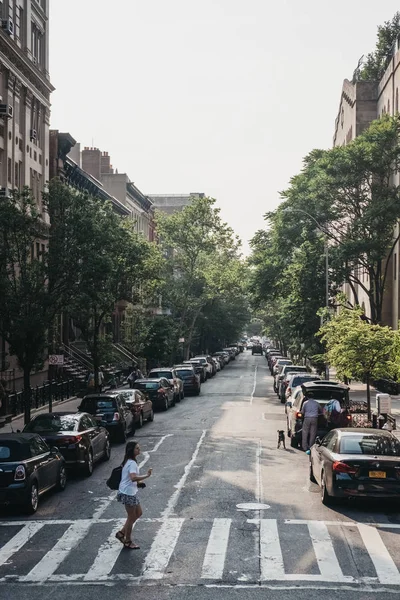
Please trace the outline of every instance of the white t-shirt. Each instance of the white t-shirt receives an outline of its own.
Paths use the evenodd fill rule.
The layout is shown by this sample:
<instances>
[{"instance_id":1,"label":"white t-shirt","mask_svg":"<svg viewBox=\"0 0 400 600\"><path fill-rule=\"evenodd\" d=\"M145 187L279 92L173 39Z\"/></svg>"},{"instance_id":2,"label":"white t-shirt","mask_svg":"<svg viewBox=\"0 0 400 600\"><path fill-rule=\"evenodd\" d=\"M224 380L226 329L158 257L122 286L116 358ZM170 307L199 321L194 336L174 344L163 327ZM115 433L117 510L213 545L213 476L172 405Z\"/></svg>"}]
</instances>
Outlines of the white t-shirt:
<instances>
[{"instance_id":1,"label":"white t-shirt","mask_svg":"<svg viewBox=\"0 0 400 600\"><path fill-rule=\"evenodd\" d=\"M133 482L129 475L133 473L139 475L139 468L136 462L132 459L128 459L124 466L122 470L122 474L120 483L119 488L119 492L132 496L136 495L138 489L137 482Z\"/></svg>"}]
</instances>

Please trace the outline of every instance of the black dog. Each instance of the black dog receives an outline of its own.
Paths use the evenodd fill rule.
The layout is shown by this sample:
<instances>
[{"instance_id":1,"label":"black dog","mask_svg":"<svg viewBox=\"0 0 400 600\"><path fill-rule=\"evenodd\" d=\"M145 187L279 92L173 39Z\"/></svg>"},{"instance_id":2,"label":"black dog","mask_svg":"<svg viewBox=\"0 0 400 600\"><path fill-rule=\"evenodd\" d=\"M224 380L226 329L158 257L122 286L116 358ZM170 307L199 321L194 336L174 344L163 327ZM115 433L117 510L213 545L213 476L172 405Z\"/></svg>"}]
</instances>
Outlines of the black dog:
<instances>
[{"instance_id":1,"label":"black dog","mask_svg":"<svg viewBox=\"0 0 400 600\"><path fill-rule=\"evenodd\" d=\"M278 430L278 443L277 447L279 450L281 443L283 444L283 448L286 449L285 442L285 434L284 430Z\"/></svg>"}]
</instances>

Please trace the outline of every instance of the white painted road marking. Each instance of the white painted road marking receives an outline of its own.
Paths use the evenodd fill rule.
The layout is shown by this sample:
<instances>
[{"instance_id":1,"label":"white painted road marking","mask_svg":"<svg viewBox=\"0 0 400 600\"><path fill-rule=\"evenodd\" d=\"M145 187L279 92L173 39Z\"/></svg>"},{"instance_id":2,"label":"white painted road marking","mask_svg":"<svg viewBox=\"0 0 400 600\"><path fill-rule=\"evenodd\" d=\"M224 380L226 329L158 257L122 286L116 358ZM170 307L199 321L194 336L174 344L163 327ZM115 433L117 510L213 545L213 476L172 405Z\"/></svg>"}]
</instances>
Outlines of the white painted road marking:
<instances>
[{"instance_id":1,"label":"white painted road marking","mask_svg":"<svg viewBox=\"0 0 400 600\"><path fill-rule=\"evenodd\" d=\"M253 387L250 398L250 404L252 404L253 403L254 395L256 389L257 379L257 371L258 365L255 366L254 375L254 380Z\"/></svg>"},{"instance_id":2,"label":"white painted road marking","mask_svg":"<svg viewBox=\"0 0 400 600\"><path fill-rule=\"evenodd\" d=\"M353 581L353 578L347 578L344 576L335 553L331 537L325 524L320 521L313 521L308 524L308 527L319 569L324 581L341 582Z\"/></svg>"},{"instance_id":3,"label":"white painted road marking","mask_svg":"<svg viewBox=\"0 0 400 600\"><path fill-rule=\"evenodd\" d=\"M205 556L203 564L202 573L201 577L207 579L222 579L224 570L225 560L228 544L230 530L232 519L226 518L215 519L208 542Z\"/></svg>"},{"instance_id":4,"label":"white painted road marking","mask_svg":"<svg viewBox=\"0 0 400 600\"><path fill-rule=\"evenodd\" d=\"M115 526L108 539L100 547L94 562L87 573L84 577L84 581L94 581L106 579L111 572L124 546L115 537L116 532L121 529L125 522L122 518Z\"/></svg>"},{"instance_id":5,"label":"white painted road marking","mask_svg":"<svg viewBox=\"0 0 400 600\"><path fill-rule=\"evenodd\" d=\"M260 546L260 559L261 581L272 580L280 580L285 578L283 558L279 537L278 528L276 519L251 519L247 522L259 524Z\"/></svg>"},{"instance_id":6,"label":"white painted road marking","mask_svg":"<svg viewBox=\"0 0 400 600\"><path fill-rule=\"evenodd\" d=\"M362 539L374 565L380 583L385 584L400 585L400 574L383 541L377 529L368 526L364 524L358 524L358 528L360 532Z\"/></svg>"},{"instance_id":7,"label":"white painted road marking","mask_svg":"<svg viewBox=\"0 0 400 600\"><path fill-rule=\"evenodd\" d=\"M92 524L91 520L81 520L71 525L54 546L25 577L22 577L22 581L37 582L43 582L53 575L63 561L87 534Z\"/></svg>"},{"instance_id":8,"label":"white painted road marking","mask_svg":"<svg viewBox=\"0 0 400 600\"><path fill-rule=\"evenodd\" d=\"M114 538L116 530L123 524L123 519L42 520L28 522L0 549L0 582L39 583L55 583L72 584L78 581L92 583L126 581L133 585L163 579L179 540L185 519L181 518L164 519L142 519L142 522L158 523L159 527L143 565L142 575L134 575L129 568L126 573L112 573L123 546ZM396 539L400 525L387 523L364 524L348 521L285 520L280 523L307 525L314 552L310 556L310 567L317 565L321 573L286 573L284 563L286 544L281 545L279 523L274 519L248 519L249 523L255 523L259 529L260 565L256 557L241 556L243 560L253 560L254 574L259 583L272 582L289 590L288 581L305 588L329 583L337 589L345 589L348 583L358 586L357 590L366 585L373 586L373 591L400 586L400 575L395 563L400 554ZM203 565L199 564L191 575L195 584L206 579L223 584L226 558L230 548L230 533L233 526L243 523L242 519L217 518L190 519L190 524L197 523L200 529L212 525L205 552ZM357 566L353 565L353 576L343 575L327 525L358 528L363 544L357 548L372 561L369 573L358 574ZM90 527L95 524L104 525L105 541L100 545L93 563L86 573L57 573L58 569L71 553L76 557L77 570L79 570L79 557L76 551L77 546L87 535L90 540ZM45 526L50 529L54 525L61 524L69 526L51 550L25 575L25 544ZM393 529L387 548L377 528ZM181 566L174 562L173 567L174 584L181 585L179 580ZM7 527L21 526L21 522L8 521L0 523L3 536ZM1 566L9 564L13 567L4 571ZM255 531L248 531L249 535L253 537ZM292 533L296 540L296 530Z\"/></svg>"},{"instance_id":9,"label":"white painted road marking","mask_svg":"<svg viewBox=\"0 0 400 600\"><path fill-rule=\"evenodd\" d=\"M174 518L164 522L157 534L149 553L146 558L143 570L143 579L162 579L178 539L184 519L180 518L176 519Z\"/></svg>"},{"instance_id":10,"label":"white painted road marking","mask_svg":"<svg viewBox=\"0 0 400 600\"><path fill-rule=\"evenodd\" d=\"M43 526L45 522L31 522L29 523L25 523L23 528L6 543L0 550L0 566L7 562L12 556L18 552ZM12 521L9 525L16 525Z\"/></svg>"},{"instance_id":11,"label":"white painted road marking","mask_svg":"<svg viewBox=\"0 0 400 600\"><path fill-rule=\"evenodd\" d=\"M175 485L176 491L172 495L169 500L166 508L162 514L163 518L166 519L172 516L176 505L178 501L180 493L183 488L190 473L192 467L198 455L201 446L204 440L207 430L203 430L192 456L190 460L185 467L184 472L179 482Z\"/></svg>"}]
</instances>

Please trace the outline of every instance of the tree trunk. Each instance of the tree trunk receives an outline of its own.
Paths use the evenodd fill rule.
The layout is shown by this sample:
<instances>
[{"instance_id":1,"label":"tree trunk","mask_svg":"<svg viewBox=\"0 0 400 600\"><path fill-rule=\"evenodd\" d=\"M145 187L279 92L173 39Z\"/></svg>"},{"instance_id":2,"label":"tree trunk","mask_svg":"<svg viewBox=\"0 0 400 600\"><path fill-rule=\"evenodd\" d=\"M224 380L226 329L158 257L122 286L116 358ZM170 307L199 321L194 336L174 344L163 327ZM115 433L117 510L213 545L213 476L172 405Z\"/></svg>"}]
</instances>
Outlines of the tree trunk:
<instances>
[{"instance_id":1,"label":"tree trunk","mask_svg":"<svg viewBox=\"0 0 400 600\"><path fill-rule=\"evenodd\" d=\"M24 393L24 424L26 425L30 422L31 418L31 392L30 379L31 367L24 367L23 371Z\"/></svg>"},{"instance_id":2,"label":"tree trunk","mask_svg":"<svg viewBox=\"0 0 400 600\"><path fill-rule=\"evenodd\" d=\"M368 419L370 422L371 418L371 406L370 387L370 377L368 374L366 379L367 391L367 407Z\"/></svg>"},{"instance_id":3,"label":"tree trunk","mask_svg":"<svg viewBox=\"0 0 400 600\"><path fill-rule=\"evenodd\" d=\"M186 354L186 360L188 360L190 356L190 349L193 336L194 330L198 317L199 316L202 309L201 305L196 311L194 316L189 330L187 343Z\"/></svg>"},{"instance_id":4,"label":"tree trunk","mask_svg":"<svg viewBox=\"0 0 400 600\"><path fill-rule=\"evenodd\" d=\"M98 393L99 389L99 375L98 352L98 333L96 319L94 323L93 336L93 343L92 354L94 373L95 389Z\"/></svg>"}]
</instances>

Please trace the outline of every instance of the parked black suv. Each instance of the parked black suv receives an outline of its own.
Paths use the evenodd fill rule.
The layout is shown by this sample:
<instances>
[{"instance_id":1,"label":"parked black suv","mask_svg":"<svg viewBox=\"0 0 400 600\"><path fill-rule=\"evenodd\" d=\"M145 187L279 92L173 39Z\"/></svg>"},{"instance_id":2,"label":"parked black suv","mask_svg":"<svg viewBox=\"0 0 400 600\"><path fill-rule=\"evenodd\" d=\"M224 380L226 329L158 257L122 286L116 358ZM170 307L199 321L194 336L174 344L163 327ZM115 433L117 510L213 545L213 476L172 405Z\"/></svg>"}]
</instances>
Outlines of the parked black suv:
<instances>
[{"instance_id":1,"label":"parked black suv","mask_svg":"<svg viewBox=\"0 0 400 600\"><path fill-rule=\"evenodd\" d=\"M116 391L112 391L105 394L90 394L84 397L78 409L79 412L85 412L95 417L97 422L108 430L113 441L124 443L128 434L134 435L135 431L135 422L132 412L126 403L125 398L121 392Z\"/></svg>"}]
</instances>

